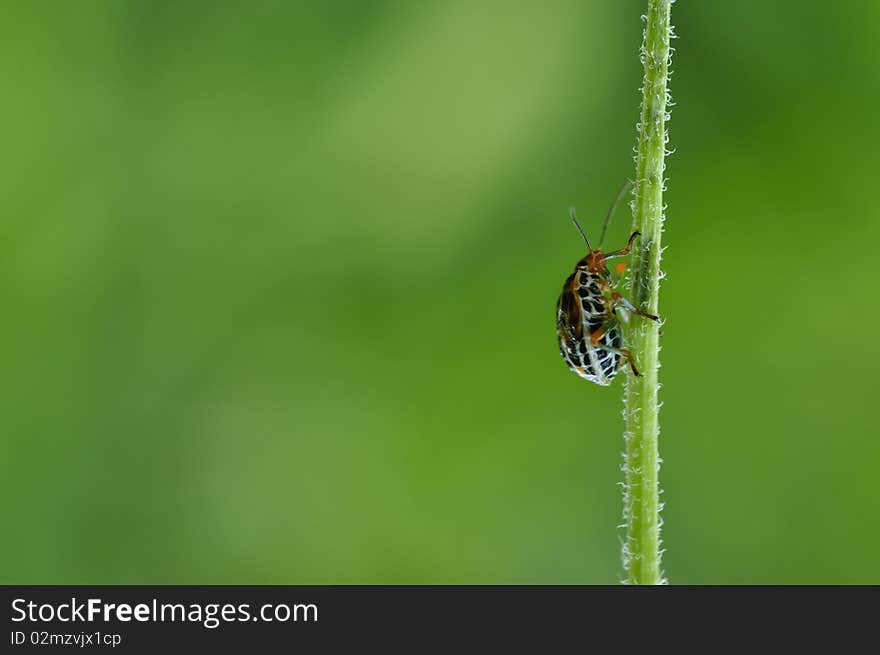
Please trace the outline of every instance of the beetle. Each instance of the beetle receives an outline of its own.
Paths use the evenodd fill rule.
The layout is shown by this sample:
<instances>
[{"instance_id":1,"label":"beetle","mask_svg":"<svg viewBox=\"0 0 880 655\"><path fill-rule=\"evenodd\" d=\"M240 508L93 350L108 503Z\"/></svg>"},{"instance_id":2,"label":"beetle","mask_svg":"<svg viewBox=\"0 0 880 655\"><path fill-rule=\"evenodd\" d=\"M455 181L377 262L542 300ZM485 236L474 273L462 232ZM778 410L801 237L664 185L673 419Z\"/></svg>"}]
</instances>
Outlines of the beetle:
<instances>
[{"instance_id":1,"label":"beetle","mask_svg":"<svg viewBox=\"0 0 880 655\"><path fill-rule=\"evenodd\" d=\"M631 234L625 247L605 253L601 249L608 223L623 195L630 187L629 181L619 191L605 219L600 239L596 248L592 247L576 217L574 208L570 208L570 217L586 244L589 253L576 263L573 273L566 279L557 303L556 322L560 354L570 369L581 377L602 386L608 386L617 373L622 359L627 361L634 376L641 376L629 350L625 349L620 320L629 321L629 314L635 314L659 323L659 317L640 310L614 288L619 279L615 280L607 266L607 260L627 256L640 232L636 231ZM622 273L626 264L619 264L617 270Z\"/></svg>"}]
</instances>

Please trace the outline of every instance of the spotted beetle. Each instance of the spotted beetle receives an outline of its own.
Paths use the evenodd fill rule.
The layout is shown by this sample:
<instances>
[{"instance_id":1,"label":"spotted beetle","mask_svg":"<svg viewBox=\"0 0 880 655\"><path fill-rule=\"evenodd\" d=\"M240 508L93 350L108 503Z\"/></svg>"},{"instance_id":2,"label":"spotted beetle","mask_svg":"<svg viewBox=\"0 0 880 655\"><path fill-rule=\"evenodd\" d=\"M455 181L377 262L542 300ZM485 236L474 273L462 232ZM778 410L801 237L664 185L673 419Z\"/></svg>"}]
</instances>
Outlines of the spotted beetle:
<instances>
[{"instance_id":1,"label":"spotted beetle","mask_svg":"<svg viewBox=\"0 0 880 655\"><path fill-rule=\"evenodd\" d=\"M614 289L616 282L606 264L607 260L628 255L639 232L632 232L625 247L606 253L600 250L609 221L621 198L630 187L628 182L618 193L606 217L597 249L592 247L576 217L573 207L569 215L588 247L588 254L577 262L573 273L566 279L557 303L557 331L560 353L570 369L581 377L606 387L617 373L621 360L626 359L635 377L640 375L631 353L624 348L620 319L628 322L631 313L659 322L659 317L641 311ZM622 274L625 264L619 264L617 270Z\"/></svg>"}]
</instances>

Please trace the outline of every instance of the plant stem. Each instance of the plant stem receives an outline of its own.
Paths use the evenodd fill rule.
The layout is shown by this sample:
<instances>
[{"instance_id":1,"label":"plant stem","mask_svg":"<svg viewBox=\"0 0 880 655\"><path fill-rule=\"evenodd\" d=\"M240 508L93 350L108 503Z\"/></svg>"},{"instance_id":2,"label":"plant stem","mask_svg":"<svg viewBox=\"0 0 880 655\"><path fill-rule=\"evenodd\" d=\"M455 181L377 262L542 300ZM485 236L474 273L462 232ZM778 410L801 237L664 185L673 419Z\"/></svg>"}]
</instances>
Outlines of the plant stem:
<instances>
[{"instance_id":1,"label":"plant stem","mask_svg":"<svg viewBox=\"0 0 880 655\"><path fill-rule=\"evenodd\" d=\"M630 349L643 377L627 376L624 413L626 424L624 515L627 528L624 557L631 584L660 584L664 582L660 566L660 510L658 476L660 461L658 450L659 421L658 413L659 326L653 321L633 316L628 337ZM670 7L673 0L649 0L641 56L644 67L643 94L638 134L633 212L634 230L641 232L631 256L630 277L632 300L639 309L653 315L658 315L662 225L664 220L663 202L666 136L668 67L670 58Z\"/></svg>"}]
</instances>

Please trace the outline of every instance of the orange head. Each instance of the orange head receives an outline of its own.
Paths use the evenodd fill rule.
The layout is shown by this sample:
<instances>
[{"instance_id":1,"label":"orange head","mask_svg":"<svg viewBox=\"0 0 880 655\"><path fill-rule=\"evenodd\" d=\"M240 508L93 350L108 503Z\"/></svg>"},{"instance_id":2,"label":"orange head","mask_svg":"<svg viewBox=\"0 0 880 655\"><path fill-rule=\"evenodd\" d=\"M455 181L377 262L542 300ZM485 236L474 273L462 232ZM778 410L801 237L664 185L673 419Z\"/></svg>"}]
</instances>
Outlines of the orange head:
<instances>
[{"instance_id":1,"label":"orange head","mask_svg":"<svg viewBox=\"0 0 880 655\"><path fill-rule=\"evenodd\" d=\"M605 254L600 250L590 248L588 254L577 263L576 268L596 273L601 273L607 271Z\"/></svg>"}]
</instances>

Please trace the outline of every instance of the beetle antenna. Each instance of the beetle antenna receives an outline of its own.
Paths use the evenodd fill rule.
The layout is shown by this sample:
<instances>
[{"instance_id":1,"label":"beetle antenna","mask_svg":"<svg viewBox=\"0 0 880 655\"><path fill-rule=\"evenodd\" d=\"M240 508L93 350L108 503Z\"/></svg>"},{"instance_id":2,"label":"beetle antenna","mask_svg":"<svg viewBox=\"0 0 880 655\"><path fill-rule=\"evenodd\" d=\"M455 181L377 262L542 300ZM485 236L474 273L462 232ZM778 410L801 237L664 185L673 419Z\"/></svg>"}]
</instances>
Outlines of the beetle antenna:
<instances>
[{"instance_id":1,"label":"beetle antenna","mask_svg":"<svg viewBox=\"0 0 880 655\"><path fill-rule=\"evenodd\" d=\"M632 183L628 178L621 187L615 197L606 215L597 248L601 248L602 243L603 243L608 225L618 206L625 193L632 188Z\"/></svg>"},{"instance_id":2,"label":"beetle antenna","mask_svg":"<svg viewBox=\"0 0 880 655\"><path fill-rule=\"evenodd\" d=\"M580 233L587 246L589 250L592 250L590 243L576 217L575 209L572 205L570 208L570 215L571 219Z\"/></svg>"}]
</instances>

